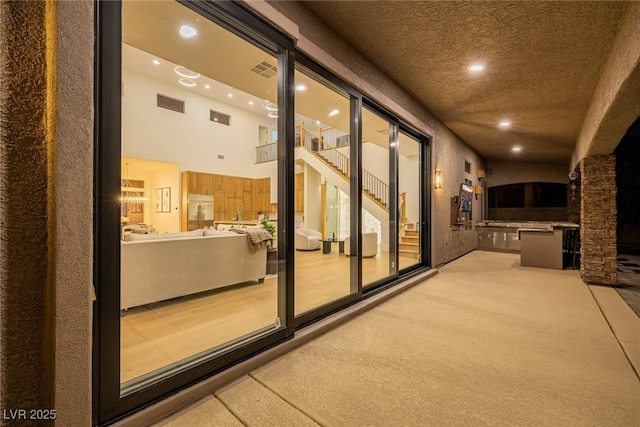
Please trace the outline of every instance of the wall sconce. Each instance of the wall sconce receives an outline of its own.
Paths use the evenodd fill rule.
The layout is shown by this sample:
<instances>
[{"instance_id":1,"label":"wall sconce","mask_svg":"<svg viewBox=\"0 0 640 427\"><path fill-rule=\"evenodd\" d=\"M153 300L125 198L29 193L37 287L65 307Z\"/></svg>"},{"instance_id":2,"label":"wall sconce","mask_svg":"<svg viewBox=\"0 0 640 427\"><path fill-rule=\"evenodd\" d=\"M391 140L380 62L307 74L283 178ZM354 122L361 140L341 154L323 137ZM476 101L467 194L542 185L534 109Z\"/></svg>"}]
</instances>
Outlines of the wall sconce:
<instances>
[{"instance_id":1,"label":"wall sconce","mask_svg":"<svg viewBox=\"0 0 640 427\"><path fill-rule=\"evenodd\" d=\"M442 187L442 171L435 170L434 188L437 189L441 189Z\"/></svg>"},{"instance_id":2,"label":"wall sconce","mask_svg":"<svg viewBox=\"0 0 640 427\"><path fill-rule=\"evenodd\" d=\"M479 169L477 173L478 179L478 180L482 181L486 176L485 171L483 169ZM480 194L482 194L481 192Z\"/></svg>"},{"instance_id":3,"label":"wall sconce","mask_svg":"<svg viewBox=\"0 0 640 427\"><path fill-rule=\"evenodd\" d=\"M476 201L478 199L478 195L482 195L483 193L483 189L482 185L475 185L474 188L475 197Z\"/></svg>"}]
</instances>

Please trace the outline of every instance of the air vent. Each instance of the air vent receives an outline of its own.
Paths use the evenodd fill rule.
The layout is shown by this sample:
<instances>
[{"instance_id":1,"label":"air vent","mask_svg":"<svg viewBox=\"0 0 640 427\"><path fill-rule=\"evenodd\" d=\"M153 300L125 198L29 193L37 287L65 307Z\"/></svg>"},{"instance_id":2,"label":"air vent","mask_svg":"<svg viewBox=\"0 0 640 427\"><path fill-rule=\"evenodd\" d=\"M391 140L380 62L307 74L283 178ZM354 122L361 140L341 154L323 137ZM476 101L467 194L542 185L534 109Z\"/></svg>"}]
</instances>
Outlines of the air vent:
<instances>
[{"instance_id":1,"label":"air vent","mask_svg":"<svg viewBox=\"0 0 640 427\"><path fill-rule=\"evenodd\" d=\"M229 126L230 124L230 116L226 114L212 110L210 110L210 121L220 124L226 125Z\"/></svg>"},{"instance_id":2,"label":"air vent","mask_svg":"<svg viewBox=\"0 0 640 427\"><path fill-rule=\"evenodd\" d=\"M464 167L465 173L470 173L471 171L471 166L470 162L466 161L464 163Z\"/></svg>"},{"instance_id":3,"label":"air vent","mask_svg":"<svg viewBox=\"0 0 640 427\"><path fill-rule=\"evenodd\" d=\"M185 101L180 100L172 98L159 94L157 94L157 105L158 107L170 110L181 113L185 113L184 112Z\"/></svg>"},{"instance_id":4,"label":"air vent","mask_svg":"<svg viewBox=\"0 0 640 427\"><path fill-rule=\"evenodd\" d=\"M251 71L266 78L270 78L277 75L277 66L273 65L266 61L263 61L253 66L250 70Z\"/></svg>"}]
</instances>

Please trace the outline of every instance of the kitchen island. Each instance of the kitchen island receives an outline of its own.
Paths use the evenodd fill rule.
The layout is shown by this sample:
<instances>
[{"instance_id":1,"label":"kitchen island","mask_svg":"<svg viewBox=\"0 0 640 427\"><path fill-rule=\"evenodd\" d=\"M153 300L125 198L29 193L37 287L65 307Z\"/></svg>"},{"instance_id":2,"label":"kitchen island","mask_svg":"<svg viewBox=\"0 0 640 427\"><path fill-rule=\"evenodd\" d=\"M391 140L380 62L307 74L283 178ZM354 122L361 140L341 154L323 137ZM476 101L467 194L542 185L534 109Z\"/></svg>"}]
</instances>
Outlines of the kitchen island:
<instances>
[{"instance_id":1,"label":"kitchen island","mask_svg":"<svg viewBox=\"0 0 640 427\"><path fill-rule=\"evenodd\" d=\"M507 221L485 220L477 222L478 238L478 249L521 253L521 266L527 266L556 269L563 269L565 265L564 254L571 255L580 249L577 244L577 233L580 225L569 222L545 221Z\"/></svg>"}]
</instances>

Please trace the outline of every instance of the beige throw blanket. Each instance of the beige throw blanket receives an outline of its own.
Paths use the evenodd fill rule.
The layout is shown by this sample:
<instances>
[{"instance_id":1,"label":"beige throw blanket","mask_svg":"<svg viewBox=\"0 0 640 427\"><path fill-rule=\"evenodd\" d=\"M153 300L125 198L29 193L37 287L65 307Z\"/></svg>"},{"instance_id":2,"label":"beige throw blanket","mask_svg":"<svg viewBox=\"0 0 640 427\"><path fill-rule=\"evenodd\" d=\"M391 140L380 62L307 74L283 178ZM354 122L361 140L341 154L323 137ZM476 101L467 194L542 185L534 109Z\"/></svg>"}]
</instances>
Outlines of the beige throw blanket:
<instances>
[{"instance_id":1,"label":"beige throw blanket","mask_svg":"<svg viewBox=\"0 0 640 427\"><path fill-rule=\"evenodd\" d=\"M268 248L272 247L273 236L269 232L262 228L236 228L234 227L229 230L241 234L246 234L248 237L249 247L252 252L256 252L262 248L268 249Z\"/></svg>"}]
</instances>

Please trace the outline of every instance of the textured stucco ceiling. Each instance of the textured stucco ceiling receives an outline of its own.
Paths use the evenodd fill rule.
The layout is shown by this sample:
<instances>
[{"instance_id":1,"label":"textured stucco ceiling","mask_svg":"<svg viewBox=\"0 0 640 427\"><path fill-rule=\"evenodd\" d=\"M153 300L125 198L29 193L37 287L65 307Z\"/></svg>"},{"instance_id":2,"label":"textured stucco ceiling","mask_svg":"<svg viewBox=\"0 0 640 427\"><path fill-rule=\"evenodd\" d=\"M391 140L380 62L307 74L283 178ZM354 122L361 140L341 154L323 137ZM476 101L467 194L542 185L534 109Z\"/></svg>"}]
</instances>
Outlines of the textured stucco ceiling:
<instances>
[{"instance_id":1,"label":"textured stucco ceiling","mask_svg":"<svg viewBox=\"0 0 640 427\"><path fill-rule=\"evenodd\" d=\"M600 69L608 56L620 21L628 5L624 2L544 2L344 1L310 1L304 3L335 31L416 98L486 159L513 159L515 155L509 150L515 145L523 147L517 158L523 161L568 164L596 86ZM468 66L475 62L484 62L487 68L479 74L469 73ZM507 130L497 127L500 120L508 120L513 124Z\"/></svg>"}]
</instances>

